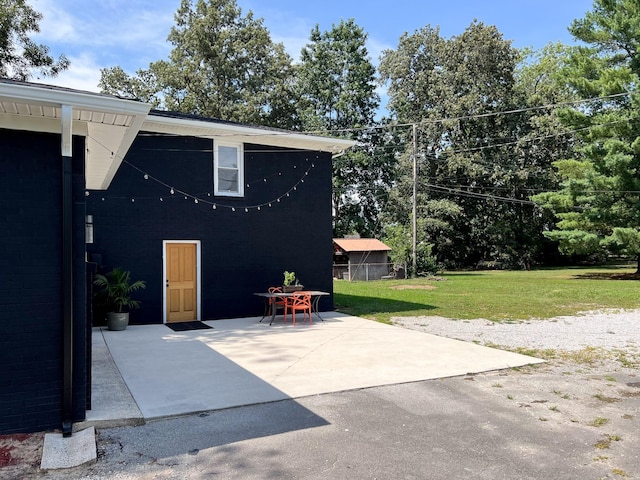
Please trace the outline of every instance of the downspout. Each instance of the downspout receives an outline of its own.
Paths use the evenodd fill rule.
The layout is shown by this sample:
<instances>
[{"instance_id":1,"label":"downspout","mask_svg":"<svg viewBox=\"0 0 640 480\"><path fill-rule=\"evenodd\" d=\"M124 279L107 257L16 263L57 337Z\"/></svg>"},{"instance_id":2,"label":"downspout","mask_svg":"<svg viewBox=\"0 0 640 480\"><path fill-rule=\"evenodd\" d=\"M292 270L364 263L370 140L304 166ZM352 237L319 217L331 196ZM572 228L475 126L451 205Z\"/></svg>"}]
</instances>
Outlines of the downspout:
<instances>
[{"instance_id":1,"label":"downspout","mask_svg":"<svg viewBox=\"0 0 640 480\"><path fill-rule=\"evenodd\" d=\"M72 243L73 235L72 209L73 205L72 184L72 107L64 104L61 109L61 127L62 193L62 288L63 354L63 380L62 403L62 432L64 438L72 435L73 403L73 247Z\"/></svg>"}]
</instances>

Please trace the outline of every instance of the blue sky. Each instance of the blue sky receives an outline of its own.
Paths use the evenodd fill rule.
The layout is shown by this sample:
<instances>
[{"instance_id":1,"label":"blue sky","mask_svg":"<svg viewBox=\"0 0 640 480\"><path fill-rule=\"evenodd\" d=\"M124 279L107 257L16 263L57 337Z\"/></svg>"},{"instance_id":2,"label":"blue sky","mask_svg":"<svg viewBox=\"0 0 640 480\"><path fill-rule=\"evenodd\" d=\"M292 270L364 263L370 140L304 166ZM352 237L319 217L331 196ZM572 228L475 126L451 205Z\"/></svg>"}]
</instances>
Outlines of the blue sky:
<instances>
[{"instance_id":1,"label":"blue sky","mask_svg":"<svg viewBox=\"0 0 640 480\"><path fill-rule=\"evenodd\" d=\"M497 27L506 39L513 41L514 46L540 48L550 42L574 43L567 29L573 19L582 17L594 5L592 0L403 0L384 1L324 0L320 2L302 2L298 0L236 0L244 14L251 9L256 17L262 17L274 41L283 43L290 54L297 59L301 48L306 44L310 30L318 23L322 32L343 19L353 18L369 35L368 49L375 64L383 49L396 48L401 35L406 32L411 33L427 25L440 27L442 35L446 37L460 34L475 19ZM181 0L30 0L30 4L44 15L37 40L48 45L55 56L64 53L71 61L71 68L54 79L45 79L44 82L96 92L101 68L119 65L132 74L137 68L146 68L150 62L167 57L171 47L165 40L174 21L173 16Z\"/></svg>"}]
</instances>

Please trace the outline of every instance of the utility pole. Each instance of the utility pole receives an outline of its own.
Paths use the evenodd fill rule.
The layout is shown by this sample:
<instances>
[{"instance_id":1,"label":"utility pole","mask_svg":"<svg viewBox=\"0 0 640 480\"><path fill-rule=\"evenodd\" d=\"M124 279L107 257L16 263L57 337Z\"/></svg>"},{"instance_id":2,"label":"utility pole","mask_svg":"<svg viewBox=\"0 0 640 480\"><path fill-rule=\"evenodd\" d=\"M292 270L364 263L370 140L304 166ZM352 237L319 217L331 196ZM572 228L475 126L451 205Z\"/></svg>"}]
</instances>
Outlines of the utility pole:
<instances>
[{"instance_id":1,"label":"utility pole","mask_svg":"<svg viewBox=\"0 0 640 480\"><path fill-rule=\"evenodd\" d=\"M415 122L413 125L413 188L412 211L413 216L412 223L412 232L413 236L412 243L412 276L417 276L417 125Z\"/></svg>"}]
</instances>

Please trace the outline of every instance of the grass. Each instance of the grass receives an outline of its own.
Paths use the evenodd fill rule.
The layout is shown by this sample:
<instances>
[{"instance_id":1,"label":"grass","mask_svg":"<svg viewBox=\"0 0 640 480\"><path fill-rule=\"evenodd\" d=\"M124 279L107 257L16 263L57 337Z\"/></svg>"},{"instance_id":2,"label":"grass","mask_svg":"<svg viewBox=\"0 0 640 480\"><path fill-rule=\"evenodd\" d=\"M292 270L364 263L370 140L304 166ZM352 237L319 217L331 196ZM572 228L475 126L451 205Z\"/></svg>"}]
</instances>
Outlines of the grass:
<instances>
[{"instance_id":1,"label":"grass","mask_svg":"<svg viewBox=\"0 0 640 480\"><path fill-rule=\"evenodd\" d=\"M425 316L432 315L458 319L483 318L497 322L520 321L536 318L548 318L591 310L618 308L627 309L640 308L639 282L633 274L635 268L611 266L596 268L580 268L542 269L530 271L495 271L447 272L438 278L442 280L423 278L400 280L385 280L365 282L334 281L335 304L339 311L388 323L395 316Z\"/></svg>"},{"instance_id":2,"label":"grass","mask_svg":"<svg viewBox=\"0 0 640 480\"><path fill-rule=\"evenodd\" d=\"M609 419L608 418L600 417L596 417L594 420L589 423L590 426L599 427L606 425L609 421Z\"/></svg>"}]
</instances>

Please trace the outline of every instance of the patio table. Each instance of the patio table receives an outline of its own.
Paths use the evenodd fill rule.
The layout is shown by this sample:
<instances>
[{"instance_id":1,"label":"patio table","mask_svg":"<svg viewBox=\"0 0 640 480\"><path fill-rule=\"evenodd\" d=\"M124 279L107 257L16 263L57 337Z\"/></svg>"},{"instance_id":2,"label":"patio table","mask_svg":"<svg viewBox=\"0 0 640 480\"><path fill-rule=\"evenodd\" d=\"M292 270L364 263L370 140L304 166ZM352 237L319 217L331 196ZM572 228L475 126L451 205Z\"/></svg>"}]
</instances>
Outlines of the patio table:
<instances>
[{"instance_id":1,"label":"patio table","mask_svg":"<svg viewBox=\"0 0 640 480\"><path fill-rule=\"evenodd\" d=\"M260 322L267 316L267 313L270 299L275 298L284 298L293 296L295 292L290 293L276 292L273 293L269 292L259 292L254 294L254 295L265 298L265 310ZM312 312L322 321L324 321L318 310L319 301L321 297L330 295L330 292L311 290L305 290L303 291L311 293L312 303ZM276 308L272 308L271 315L270 325L272 324L276 316Z\"/></svg>"}]
</instances>

